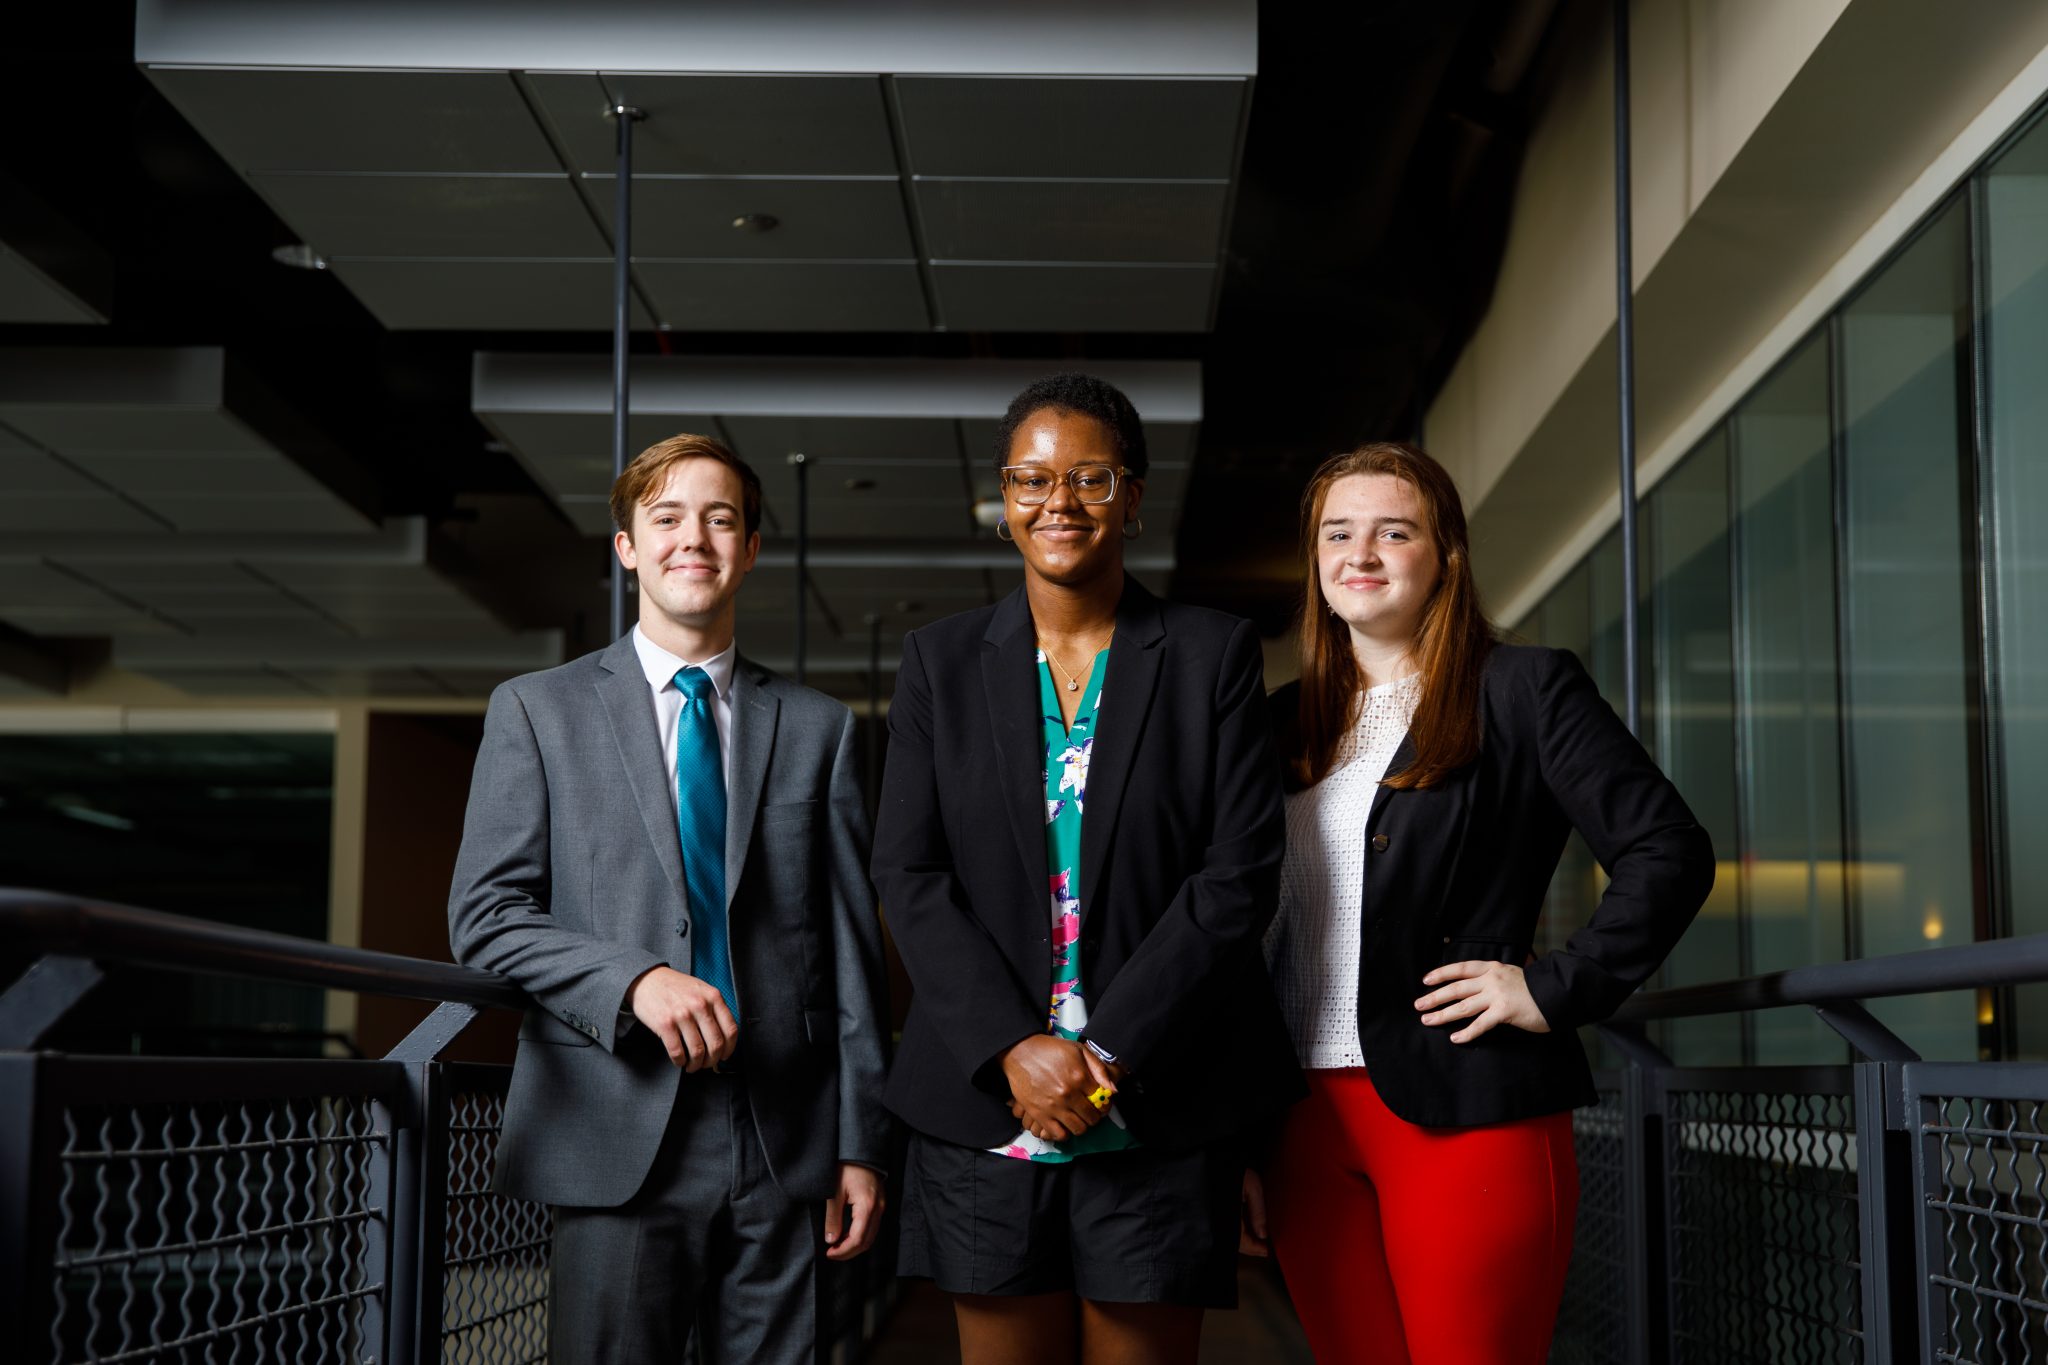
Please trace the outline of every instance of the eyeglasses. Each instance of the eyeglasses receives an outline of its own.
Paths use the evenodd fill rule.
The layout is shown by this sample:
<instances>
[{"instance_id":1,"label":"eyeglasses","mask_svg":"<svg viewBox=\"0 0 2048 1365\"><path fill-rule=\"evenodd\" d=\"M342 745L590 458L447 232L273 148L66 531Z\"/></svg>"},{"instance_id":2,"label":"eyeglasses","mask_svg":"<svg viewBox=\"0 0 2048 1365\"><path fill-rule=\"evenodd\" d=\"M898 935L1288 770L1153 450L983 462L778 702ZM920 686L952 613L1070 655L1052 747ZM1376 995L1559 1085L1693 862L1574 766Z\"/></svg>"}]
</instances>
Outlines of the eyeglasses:
<instances>
[{"instance_id":1,"label":"eyeglasses","mask_svg":"<svg viewBox=\"0 0 2048 1365\"><path fill-rule=\"evenodd\" d=\"M1079 502L1086 504L1103 504L1114 500L1119 479L1131 474L1127 468L1092 464L1073 467L1062 476L1056 476L1041 465L1002 466L1000 472L1005 490L1016 503L1023 506L1041 505L1048 501L1057 483L1064 482Z\"/></svg>"}]
</instances>

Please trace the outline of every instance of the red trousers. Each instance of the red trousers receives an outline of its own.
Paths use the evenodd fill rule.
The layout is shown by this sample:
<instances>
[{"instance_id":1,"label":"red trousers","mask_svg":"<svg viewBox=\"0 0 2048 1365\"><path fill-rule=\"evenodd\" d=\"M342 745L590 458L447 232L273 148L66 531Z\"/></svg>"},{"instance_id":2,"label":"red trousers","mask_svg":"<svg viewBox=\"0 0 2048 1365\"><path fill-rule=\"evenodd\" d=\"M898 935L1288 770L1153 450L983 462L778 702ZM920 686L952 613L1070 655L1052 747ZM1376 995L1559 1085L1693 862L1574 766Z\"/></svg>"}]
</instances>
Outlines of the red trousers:
<instances>
[{"instance_id":1,"label":"red trousers","mask_svg":"<svg viewBox=\"0 0 2048 1365\"><path fill-rule=\"evenodd\" d=\"M1308 1071L1309 1097L1291 1110L1265 1178L1269 1236L1318 1365L1540 1365L1546 1358L1570 1256L1579 1187L1569 1112L1478 1128L1431 1129L1412 1125L1389 1112L1363 1069Z\"/></svg>"}]
</instances>

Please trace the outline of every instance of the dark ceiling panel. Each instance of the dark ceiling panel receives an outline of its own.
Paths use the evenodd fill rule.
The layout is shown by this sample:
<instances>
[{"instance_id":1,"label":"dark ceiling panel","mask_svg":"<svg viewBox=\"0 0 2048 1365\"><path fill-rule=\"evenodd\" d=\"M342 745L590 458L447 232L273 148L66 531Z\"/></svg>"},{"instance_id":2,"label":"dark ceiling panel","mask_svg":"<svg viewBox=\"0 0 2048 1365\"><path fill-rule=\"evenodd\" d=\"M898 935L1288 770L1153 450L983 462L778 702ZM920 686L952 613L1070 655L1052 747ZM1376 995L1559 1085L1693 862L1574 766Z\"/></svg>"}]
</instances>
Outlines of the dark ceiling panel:
<instances>
[{"instance_id":1,"label":"dark ceiling panel","mask_svg":"<svg viewBox=\"0 0 2048 1365\"><path fill-rule=\"evenodd\" d=\"M575 170L609 173L616 168L616 129L604 111L614 99L644 110L648 117L634 125L634 171L647 174L896 175L898 170L878 76L607 74L602 77L531 72L522 77L534 91Z\"/></svg>"},{"instance_id":2,"label":"dark ceiling panel","mask_svg":"<svg viewBox=\"0 0 2048 1365\"><path fill-rule=\"evenodd\" d=\"M579 330L608 330L612 324L612 262L606 259L497 261L342 259L332 261L332 270L386 327L396 330L418 329ZM644 330L653 324L635 303L633 326Z\"/></svg>"},{"instance_id":3,"label":"dark ceiling panel","mask_svg":"<svg viewBox=\"0 0 2048 1365\"><path fill-rule=\"evenodd\" d=\"M1198 332L1208 328L1214 275L1213 268L1147 265L1023 265L935 262L931 270L940 316L951 331L1142 332Z\"/></svg>"},{"instance_id":4,"label":"dark ceiling panel","mask_svg":"<svg viewBox=\"0 0 2048 1365\"><path fill-rule=\"evenodd\" d=\"M951 419L736 416L721 419L740 454L764 471L777 464L787 468L786 455L801 451L811 458L814 473L850 462L939 463L958 469L959 450L955 423Z\"/></svg>"},{"instance_id":5,"label":"dark ceiling panel","mask_svg":"<svg viewBox=\"0 0 2048 1365\"><path fill-rule=\"evenodd\" d=\"M612 251L566 176L397 176L351 175L259 175L252 177L260 192L310 245L327 257L599 257Z\"/></svg>"},{"instance_id":6,"label":"dark ceiling panel","mask_svg":"<svg viewBox=\"0 0 2048 1365\"><path fill-rule=\"evenodd\" d=\"M925 331L930 327L917 266L887 263L671 262L636 259L635 273L646 287L665 324L679 331Z\"/></svg>"},{"instance_id":7,"label":"dark ceiling panel","mask_svg":"<svg viewBox=\"0 0 2048 1365\"><path fill-rule=\"evenodd\" d=\"M643 177L635 170L632 250L639 256L661 257L791 259L913 259L915 254L898 180L818 180L760 178L658 179ZM580 186L608 232L614 223L615 176L583 179ZM776 225L763 232L734 226L741 216L772 216Z\"/></svg>"},{"instance_id":8,"label":"dark ceiling panel","mask_svg":"<svg viewBox=\"0 0 2048 1365\"><path fill-rule=\"evenodd\" d=\"M106 322L107 318L84 303L27 259L4 245L0 245L0 323L98 324Z\"/></svg>"},{"instance_id":9,"label":"dark ceiling panel","mask_svg":"<svg viewBox=\"0 0 2048 1365\"><path fill-rule=\"evenodd\" d=\"M933 258L980 261L1213 262L1220 247L1229 187L1225 183L1147 182L1136 183L925 179L914 186L927 249Z\"/></svg>"},{"instance_id":10,"label":"dark ceiling panel","mask_svg":"<svg viewBox=\"0 0 2048 1365\"><path fill-rule=\"evenodd\" d=\"M230 163L244 173L341 171L516 173L558 171L560 164L508 72L396 71L150 67L147 75Z\"/></svg>"},{"instance_id":11,"label":"dark ceiling panel","mask_svg":"<svg viewBox=\"0 0 2048 1365\"><path fill-rule=\"evenodd\" d=\"M1233 172L1244 81L1236 79L1189 80L1046 79L899 76L893 80L912 172L920 176L1019 176L1229 180Z\"/></svg>"}]
</instances>

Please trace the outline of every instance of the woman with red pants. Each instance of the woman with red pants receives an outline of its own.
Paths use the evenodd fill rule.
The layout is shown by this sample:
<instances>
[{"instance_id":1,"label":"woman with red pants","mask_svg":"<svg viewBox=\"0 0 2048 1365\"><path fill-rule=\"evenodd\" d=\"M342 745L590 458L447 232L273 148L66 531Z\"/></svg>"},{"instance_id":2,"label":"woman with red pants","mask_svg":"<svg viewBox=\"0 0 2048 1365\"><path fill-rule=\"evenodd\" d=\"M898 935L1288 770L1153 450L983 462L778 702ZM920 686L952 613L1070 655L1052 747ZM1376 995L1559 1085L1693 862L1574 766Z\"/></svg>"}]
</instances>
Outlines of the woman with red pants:
<instances>
[{"instance_id":1,"label":"woman with red pants","mask_svg":"<svg viewBox=\"0 0 2048 1365\"><path fill-rule=\"evenodd\" d=\"M1714 876L1709 837L1568 652L1499 643L1477 604L1462 504L1445 469L1416 447L1386 442L1333 457L1315 474L1304 501L1305 589L1300 681L1273 698L1290 785L1280 910L1267 938L1268 958L1311 1095L1288 1113L1260 1178L1247 1178L1247 1237L1270 1240L1318 1361L1419 1365L1535 1365L1545 1359L1567 1268L1578 1190L1569 1111L1596 1098L1575 1029L1605 1017L1657 969L1705 898ZM1531 937L1570 829L1581 834L1611 878L1592 918L1560 949L1532 959Z\"/></svg>"}]
</instances>

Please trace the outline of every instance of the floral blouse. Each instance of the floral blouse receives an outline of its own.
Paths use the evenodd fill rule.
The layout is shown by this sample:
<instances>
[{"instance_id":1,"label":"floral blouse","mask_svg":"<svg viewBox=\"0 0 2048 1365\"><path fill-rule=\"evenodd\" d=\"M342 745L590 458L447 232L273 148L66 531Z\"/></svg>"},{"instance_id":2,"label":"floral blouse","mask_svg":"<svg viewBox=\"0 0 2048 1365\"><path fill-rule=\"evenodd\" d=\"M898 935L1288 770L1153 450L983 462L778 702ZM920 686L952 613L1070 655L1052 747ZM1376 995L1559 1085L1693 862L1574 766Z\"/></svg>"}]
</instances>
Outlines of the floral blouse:
<instances>
[{"instance_id":1,"label":"floral blouse","mask_svg":"<svg viewBox=\"0 0 2048 1365\"><path fill-rule=\"evenodd\" d=\"M1097 735L1101 694L1109 651L1098 652L1071 728L1063 721L1057 686L1042 650L1037 655L1045 750L1043 779L1053 974L1047 1031L1066 1040L1078 1039L1088 1020L1079 953L1080 857L1081 833L1089 760ZM1053 1143L1024 1132L1002 1146L988 1149L996 1154L1048 1163L1064 1163L1080 1155L1119 1150L1137 1145L1113 1102L1106 1121L1076 1137Z\"/></svg>"}]
</instances>

